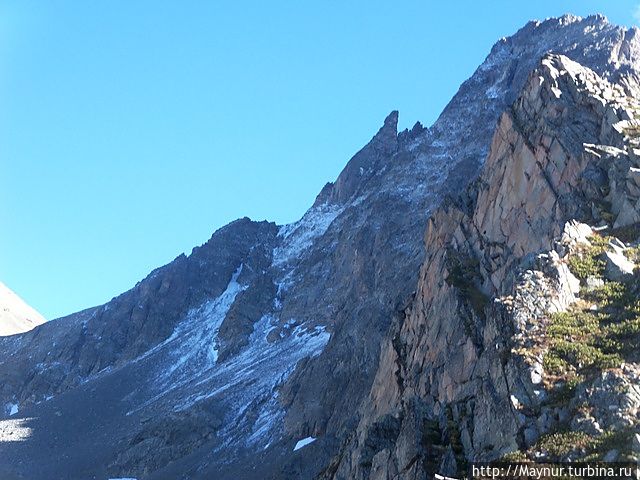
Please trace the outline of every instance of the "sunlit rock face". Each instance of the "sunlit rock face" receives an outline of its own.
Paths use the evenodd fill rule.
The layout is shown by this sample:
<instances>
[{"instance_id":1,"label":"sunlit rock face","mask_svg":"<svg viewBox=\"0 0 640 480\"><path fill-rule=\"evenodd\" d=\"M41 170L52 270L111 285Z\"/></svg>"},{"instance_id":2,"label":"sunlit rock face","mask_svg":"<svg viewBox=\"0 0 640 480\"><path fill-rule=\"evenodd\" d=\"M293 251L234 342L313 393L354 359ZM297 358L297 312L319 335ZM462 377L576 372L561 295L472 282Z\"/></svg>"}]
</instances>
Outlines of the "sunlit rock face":
<instances>
[{"instance_id":1,"label":"sunlit rock face","mask_svg":"<svg viewBox=\"0 0 640 480\"><path fill-rule=\"evenodd\" d=\"M634 459L630 438L638 426L638 360L630 322L611 326L633 307L637 293L629 247L614 236L636 222L623 205L640 205L633 174L640 164L640 109L638 76L632 71L610 82L563 55L547 54L532 73L512 107L501 115L481 177L460 196L440 207L429 220L425 239L426 257L422 267L415 298L393 326L383 346L379 368L356 431L324 478L427 478L437 472L460 476L469 462L494 460L516 451L527 452L534 458L550 458L540 439L570 425L598 445L600 437L618 438L615 448L600 452L595 448L592 454ZM585 265L575 262L599 247L595 262L602 262L600 282L627 293L629 305L597 303L583 305L591 290L584 276L583 287L571 270L581 276ZM557 333L561 327L567 339L570 324L583 335L602 328L591 343L576 337L574 347ZM610 259L615 256L628 264L628 279L612 276ZM589 454L569 451L552 460L576 460ZM618 343L598 348L598 334ZM592 310L608 312L619 309L609 317L588 316ZM575 383L575 392L558 393L569 380ZM629 243L636 246L638 234ZM566 317L553 316L566 311Z\"/></svg>"},{"instance_id":2,"label":"sunlit rock face","mask_svg":"<svg viewBox=\"0 0 640 480\"><path fill-rule=\"evenodd\" d=\"M568 213L557 197L576 185L588 162L583 143L613 145L616 138L607 109L596 104L626 97L635 86L639 52L637 31L616 27L601 17L566 17L528 24L512 37L500 40L474 74L461 87L434 125L397 132L398 112L391 112L371 141L350 160L337 180L325 187L300 221L284 226L241 219L215 232L208 242L155 271L129 291L102 305L46 324L22 335L0 339L0 405L17 405L11 421L29 417L30 436L21 442L0 442L0 474L38 478L142 477L147 478L424 478L434 467L455 470L458 455L474 456L477 451L501 452L517 445L522 425L504 413L511 411L507 380L524 368L514 360L504 373L499 366L511 320L484 299L510 294L510 288L522 280L513 270L529 252L547 249L551 237L561 231ZM563 305L573 299L571 279L550 253L535 270L563 281L528 278L533 291L547 291L550 304ZM459 293L468 270L461 267L459 279L451 278L450 248L474 262L473 302L463 302ZM441 424L447 418L462 422L462 454ZM633 219L633 209L621 202L620 211ZM506 422L497 439L493 422ZM616 84L614 98L608 99L607 86ZM566 56L543 57L549 50ZM480 174L480 180L460 196Z\"/></svg>"}]
</instances>

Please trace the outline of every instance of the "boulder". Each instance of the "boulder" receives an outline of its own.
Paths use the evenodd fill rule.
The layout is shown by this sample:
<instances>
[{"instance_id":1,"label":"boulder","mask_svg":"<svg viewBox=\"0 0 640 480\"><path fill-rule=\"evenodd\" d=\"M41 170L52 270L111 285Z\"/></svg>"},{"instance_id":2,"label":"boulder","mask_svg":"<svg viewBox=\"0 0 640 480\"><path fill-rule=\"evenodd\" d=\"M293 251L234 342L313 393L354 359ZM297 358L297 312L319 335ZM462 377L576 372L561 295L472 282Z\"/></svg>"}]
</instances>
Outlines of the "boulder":
<instances>
[{"instance_id":1,"label":"boulder","mask_svg":"<svg viewBox=\"0 0 640 480\"><path fill-rule=\"evenodd\" d=\"M624 254L620 252L611 252L609 251L605 253L606 268L605 266L605 276L608 280L615 281L622 281L633 276L633 271L635 267L635 264L626 258Z\"/></svg>"},{"instance_id":2,"label":"boulder","mask_svg":"<svg viewBox=\"0 0 640 480\"><path fill-rule=\"evenodd\" d=\"M588 238L594 233L589 225L572 220L565 223L563 233L561 239L561 243L569 245L582 244L589 244Z\"/></svg>"}]
</instances>

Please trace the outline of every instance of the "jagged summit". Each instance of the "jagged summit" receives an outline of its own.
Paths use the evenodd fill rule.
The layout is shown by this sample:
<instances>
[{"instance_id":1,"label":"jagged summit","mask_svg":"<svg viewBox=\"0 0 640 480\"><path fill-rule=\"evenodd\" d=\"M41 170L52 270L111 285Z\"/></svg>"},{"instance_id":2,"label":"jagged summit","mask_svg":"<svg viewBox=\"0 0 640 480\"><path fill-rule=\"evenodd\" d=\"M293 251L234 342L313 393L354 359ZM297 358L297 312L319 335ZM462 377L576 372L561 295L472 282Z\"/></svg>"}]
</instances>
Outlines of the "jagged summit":
<instances>
[{"instance_id":1,"label":"jagged summit","mask_svg":"<svg viewBox=\"0 0 640 480\"><path fill-rule=\"evenodd\" d=\"M486 461L504 458L563 461L590 458L629 459L640 457L638 410L640 406L637 334L609 334L628 328L623 320L635 303L640 280L627 256L640 240L637 224L640 195L636 172L640 163L640 152L634 146L640 131L640 102L620 85L610 82L590 69L562 55L545 54L528 77L514 104L501 115L481 177L458 196L460 201L443 204L430 218L425 240L426 254L414 300L399 316L386 338L376 379L362 406L359 426L321 479L430 478L436 473L459 477L469 461ZM570 440L553 453L546 442L552 439L559 444L574 436L590 441L586 451L576 450ZM603 306L608 302L615 304L615 314ZM585 271L588 260L600 266ZM620 241L615 235L624 233L627 243ZM567 381L575 382L571 390L564 389ZM602 233L598 236L589 225L597 226Z\"/></svg>"},{"instance_id":2,"label":"jagged summit","mask_svg":"<svg viewBox=\"0 0 640 480\"><path fill-rule=\"evenodd\" d=\"M399 114L397 110L393 110L385 119L383 125L373 138L369 144L376 148L383 154L390 154L394 153L397 147L397 127Z\"/></svg>"},{"instance_id":3,"label":"jagged summit","mask_svg":"<svg viewBox=\"0 0 640 480\"><path fill-rule=\"evenodd\" d=\"M388 161L398 149L398 133L397 128L399 113L395 109L385 119L382 126L366 146L354 155L335 181L327 183L315 200L314 207L325 203L338 204L344 204L360 191L362 186L368 182L371 176L375 174L385 167L384 162Z\"/></svg>"}]
</instances>

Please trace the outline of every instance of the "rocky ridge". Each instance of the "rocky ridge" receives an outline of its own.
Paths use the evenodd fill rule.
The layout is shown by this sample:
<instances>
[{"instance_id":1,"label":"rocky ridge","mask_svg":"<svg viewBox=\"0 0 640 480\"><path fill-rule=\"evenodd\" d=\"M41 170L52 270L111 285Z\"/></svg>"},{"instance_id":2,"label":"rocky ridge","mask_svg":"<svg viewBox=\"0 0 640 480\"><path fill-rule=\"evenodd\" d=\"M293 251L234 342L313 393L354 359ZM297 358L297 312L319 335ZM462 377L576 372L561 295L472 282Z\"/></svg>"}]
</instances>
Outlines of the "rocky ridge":
<instances>
[{"instance_id":1,"label":"rocky ridge","mask_svg":"<svg viewBox=\"0 0 640 480\"><path fill-rule=\"evenodd\" d=\"M398 318L382 351L379 369L356 431L324 474L324 478L423 478L436 472L453 475L463 472L468 461L494 460L517 451L526 451L532 459L546 455L543 446L558 443L568 425L585 423L583 417L606 424L608 441L622 434L615 427L625 426L625 436L637 431L636 365L591 345L598 337L599 331L578 351L563 349L569 340L551 337L561 312L570 311L583 295L578 279L581 256L572 244L585 241L575 230L592 234L591 226L576 227L575 218L607 232L633 223L636 198L634 175L638 164L637 133L640 123L637 74L629 73L613 84L565 56L548 55L531 75L519 97L500 119L482 175L462 196L445 204L430 218L425 243L427 251L415 299ZM619 277L626 263L610 261L627 247L613 236L599 254L606 257L607 274ZM597 434L593 437L582 437L584 454L602 454ZM548 399L558 396L570 380L576 396L551 404ZM626 420L610 421L611 405L616 405L615 416ZM603 453L611 458L623 453L613 448ZM613 323L622 320L614 315L598 322ZM576 408L587 401L589 415ZM574 318L573 330L587 327ZM624 334L637 335L626 323ZM616 384L621 398L613 400ZM593 380L593 370L604 372ZM615 347L624 351L625 341ZM575 451L564 454L579 458Z\"/></svg>"}]
</instances>

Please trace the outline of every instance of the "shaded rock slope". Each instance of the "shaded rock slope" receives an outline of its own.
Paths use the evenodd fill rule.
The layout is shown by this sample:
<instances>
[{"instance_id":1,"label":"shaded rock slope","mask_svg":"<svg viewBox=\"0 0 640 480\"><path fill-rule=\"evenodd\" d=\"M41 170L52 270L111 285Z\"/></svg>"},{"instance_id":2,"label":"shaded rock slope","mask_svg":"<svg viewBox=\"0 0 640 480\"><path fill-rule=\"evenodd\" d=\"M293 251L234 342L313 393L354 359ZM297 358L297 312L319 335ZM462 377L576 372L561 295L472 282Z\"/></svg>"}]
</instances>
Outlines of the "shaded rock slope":
<instances>
[{"instance_id":1,"label":"shaded rock slope","mask_svg":"<svg viewBox=\"0 0 640 480\"><path fill-rule=\"evenodd\" d=\"M26 303L14 292L0 281L0 336L12 335L28 331L45 322L44 317L38 312Z\"/></svg>"},{"instance_id":2,"label":"shaded rock slope","mask_svg":"<svg viewBox=\"0 0 640 480\"><path fill-rule=\"evenodd\" d=\"M512 37L498 41L485 61L461 87L434 125L397 132L398 112L392 112L372 140L352 158L334 183L327 184L302 219L287 226L241 219L215 232L208 242L155 271L129 291L105 304L46 324L25 334L0 339L0 404L11 405L0 430L12 429L14 438L0 437L0 476L11 478L89 478L130 477L156 479L243 478L423 478L432 471L455 472L471 458L492 458L529 447L553 429L537 425L540 388L521 379L523 370L537 372L551 391L555 385L529 356L510 354L512 345L536 304L528 297L513 294L519 284L550 297L537 316L569 309L578 299L577 281L565 265L567 255L581 256L569 242L556 252L552 241L574 217L591 226L620 227L636 222L633 151L625 132L633 128L640 50L638 31L613 26L602 17L566 17L528 24ZM558 358L557 382L573 368L552 346L542 345L530 357L550 352ZM603 249L598 255L618 255L611 261L627 272L616 250ZM529 410L515 414L512 397ZM478 176L488 158L482 174L461 197L457 194ZM523 338L527 349L536 341Z\"/></svg>"}]
</instances>

